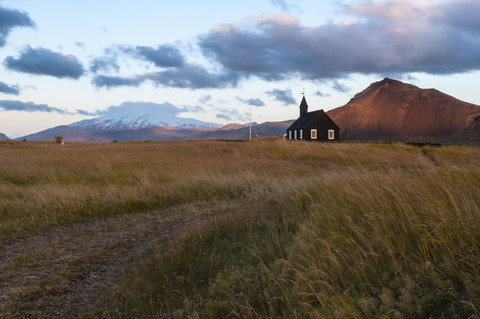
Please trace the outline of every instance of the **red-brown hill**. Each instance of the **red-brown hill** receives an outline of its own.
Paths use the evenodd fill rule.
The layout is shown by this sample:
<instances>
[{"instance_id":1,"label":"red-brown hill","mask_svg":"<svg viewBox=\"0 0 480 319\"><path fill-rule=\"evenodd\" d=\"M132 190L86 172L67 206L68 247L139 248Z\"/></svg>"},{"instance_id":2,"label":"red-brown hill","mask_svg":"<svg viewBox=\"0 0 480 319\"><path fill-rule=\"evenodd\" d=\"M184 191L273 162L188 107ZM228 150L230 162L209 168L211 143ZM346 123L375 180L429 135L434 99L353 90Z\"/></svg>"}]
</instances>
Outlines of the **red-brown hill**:
<instances>
[{"instance_id":1,"label":"red-brown hill","mask_svg":"<svg viewBox=\"0 0 480 319\"><path fill-rule=\"evenodd\" d=\"M439 140L458 139L465 135L465 130L473 124L480 114L480 106L458 100L435 89L422 89L410 84L406 84L400 81L385 78L384 80L371 84L368 88L354 96L346 105L329 111L328 115L339 125L344 139L353 140L401 140L416 139ZM469 131L476 131L471 127Z\"/></svg>"}]
</instances>

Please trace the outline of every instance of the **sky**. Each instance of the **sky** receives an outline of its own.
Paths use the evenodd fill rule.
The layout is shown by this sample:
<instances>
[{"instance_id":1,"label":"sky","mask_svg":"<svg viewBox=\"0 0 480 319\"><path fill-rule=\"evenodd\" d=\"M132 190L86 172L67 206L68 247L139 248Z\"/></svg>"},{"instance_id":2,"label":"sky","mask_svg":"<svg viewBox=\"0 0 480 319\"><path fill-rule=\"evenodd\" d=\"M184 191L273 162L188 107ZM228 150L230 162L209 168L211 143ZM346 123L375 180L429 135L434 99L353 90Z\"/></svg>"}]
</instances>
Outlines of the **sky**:
<instances>
[{"instance_id":1,"label":"sky","mask_svg":"<svg viewBox=\"0 0 480 319\"><path fill-rule=\"evenodd\" d=\"M434 88L467 102L480 104L480 0L245 0L241 1L197 0L0 0L0 132L15 138L56 126L100 116L113 108L148 103L167 113L219 124L250 122L250 113L254 122L280 121L298 118L298 106L304 93L311 110L322 109L326 111L343 105L373 82L389 77L425 88Z\"/></svg>"}]
</instances>

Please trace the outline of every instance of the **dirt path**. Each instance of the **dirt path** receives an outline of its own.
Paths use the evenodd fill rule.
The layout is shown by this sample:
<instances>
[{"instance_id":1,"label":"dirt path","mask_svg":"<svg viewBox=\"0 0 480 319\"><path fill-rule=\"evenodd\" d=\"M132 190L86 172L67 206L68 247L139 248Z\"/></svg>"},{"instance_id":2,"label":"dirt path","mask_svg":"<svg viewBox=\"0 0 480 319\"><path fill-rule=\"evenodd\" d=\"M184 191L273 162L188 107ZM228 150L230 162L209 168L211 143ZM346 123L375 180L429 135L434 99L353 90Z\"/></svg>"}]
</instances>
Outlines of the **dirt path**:
<instances>
[{"instance_id":1,"label":"dirt path","mask_svg":"<svg viewBox=\"0 0 480 319\"><path fill-rule=\"evenodd\" d=\"M13 241L0 243L0 318L34 317L49 318L79 317L88 312L102 294L115 285L138 264L152 253L159 244L177 236L182 232L198 226L202 218L197 215L189 213L188 207L178 207L149 213L132 214L53 229L42 235L33 235Z\"/></svg>"}]
</instances>

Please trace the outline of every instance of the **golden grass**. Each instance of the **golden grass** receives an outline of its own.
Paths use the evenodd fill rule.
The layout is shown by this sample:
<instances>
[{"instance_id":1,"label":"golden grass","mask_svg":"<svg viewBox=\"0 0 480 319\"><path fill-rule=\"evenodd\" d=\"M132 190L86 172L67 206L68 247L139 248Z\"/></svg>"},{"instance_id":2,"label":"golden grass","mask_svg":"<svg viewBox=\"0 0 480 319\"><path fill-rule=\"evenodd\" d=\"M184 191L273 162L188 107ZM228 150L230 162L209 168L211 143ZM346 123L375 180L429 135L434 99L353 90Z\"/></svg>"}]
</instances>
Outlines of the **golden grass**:
<instances>
[{"instance_id":1,"label":"golden grass","mask_svg":"<svg viewBox=\"0 0 480 319\"><path fill-rule=\"evenodd\" d=\"M60 146L31 144L0 145L0 227L0 236L11 239L23 233L44 230L56 225L67 225L87 220L191 203L192 208L213 217L211 222L164 247L105 301L107 305L99 313L109 317L190 317L345 317L358 318L381 317L460 317L479 316L480 291L480 152L478 148L457 147L417 148L400 144L329 144L274 142L228 142L199 141L187 142L85 144Z\"/></svg>"}]
</instances>

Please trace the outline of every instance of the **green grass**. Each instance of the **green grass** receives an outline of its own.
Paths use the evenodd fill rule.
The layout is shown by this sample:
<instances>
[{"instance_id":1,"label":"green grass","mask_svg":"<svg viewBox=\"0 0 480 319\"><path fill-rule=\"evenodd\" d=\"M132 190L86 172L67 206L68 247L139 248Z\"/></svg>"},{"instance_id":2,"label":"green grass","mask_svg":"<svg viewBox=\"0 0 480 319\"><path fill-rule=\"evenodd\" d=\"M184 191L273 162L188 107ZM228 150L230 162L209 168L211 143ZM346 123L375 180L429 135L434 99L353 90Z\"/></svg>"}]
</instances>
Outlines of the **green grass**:
<instances>
[{"instance_id":1,"label":"green grass","mask_svg":"<svg viewBox=\"0 0 480 319\"><path fill-rule=\"evenodd\" d=\"M418 148L397 144L329 144L270 142L239 143L199 141L189 142L87 144L57 146L36 144L0 145L0 229L0 236L11 239L24 233L40 232L57 225L67 225L107 216L115 216L191 203L192 213L211 217L206 223L161 247L118 287L102 299L94 315L101 317L181 317L352 318L423 318L438 317L453 318L480 317L480 149L464 147Z\"/></svg>"}]
</instances>

